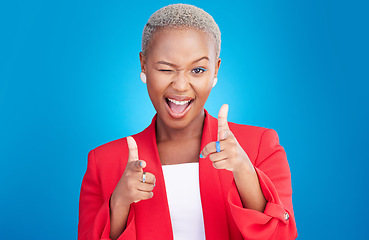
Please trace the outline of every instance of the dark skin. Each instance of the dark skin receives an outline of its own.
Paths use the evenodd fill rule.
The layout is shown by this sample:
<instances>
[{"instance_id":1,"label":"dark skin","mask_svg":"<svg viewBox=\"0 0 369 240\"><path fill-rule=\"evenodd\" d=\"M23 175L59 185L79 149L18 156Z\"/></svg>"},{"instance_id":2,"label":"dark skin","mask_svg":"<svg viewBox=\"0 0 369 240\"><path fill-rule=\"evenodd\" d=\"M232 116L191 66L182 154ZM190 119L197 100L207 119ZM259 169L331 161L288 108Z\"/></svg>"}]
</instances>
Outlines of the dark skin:
<instances>
[{"instance_id":1,"label":"dark skin","mask_svg":"<svg viewBox=\"0 0 369 240\"><path fill-rule=\"evenodd\" d=\"M201 134L199 138L191 139L186 139L175 141L163 141L158 143L158 149L160 158L162 165L168 165L185 163L198 162L199 158L198 152L200 152ZM187 151L183 151L184 148Z\"/></svg>"},{"instance_id":2,"label":"dark skin","mask_svg":"<svg viewBox=\"0 0 369 240\"><path fill-rule=\"evenodd\" d=\"M205 116L204 105L210 93L219 69L221 60L217 57L214 43L208 34L199 30L191 28L165 28L157 31L152 38L145 54L140 53L141 71L147 75L147 87L150 98L157 112L156 131L156 137L159 154L162 165L198 162L200 151L204 157L208 157L213 162L213 166L218 169L225 169L232 172L244 207L260 211L264 210L266 201L261 191L256 173L250 160L229 128L227 120L228 105L223 105L219 112L218 119L218 139L221 144L221 152L216 152L215 142L211 142L202 149L200 147L204 120ZM135 202L152 198L155 180L155 176L148 172L146 183L142 182L143 169L146 165L145 161L139 159L137 145L132 137L126 137L129 149L129 156L126 168L111 197L110 204L111 221L110 238L117 239L125 229L130 205ZM168 105L168 99L183 102L188 101L188 105L181 114L174 110Z\"/></svg>"},{"instance_id":3,"label":"dark skin","mask_svg":"<svg viewBox=\"0 0 369 240\"><path fill-rule=\"evenodd\" d=\"M142 72L146 74L147 78L147 87L150 98L157 112L157 130L159 142L166 139L174 140L184 138L192 138L202 127L204 116L204 105L211 91L214 79L217 75L220 64L220 59L216 57L215 48L210 37L205 33L198 30L190 29L176 29L170 29L160 30L155 33L149 45L145 55L141 53L140 58ZM173 114L167 107L166 98L178 100L183 100L180 98L192 99L193 101L189 110L185 115L179 117Z\"/></svg>"},{"instance_id":4,"label":"dark skin","mask_svg":"<svg viewBox=\"0 0 369 240\"><path fill-rule=\"evenodd\" d=\"M161 30L154 35L146 55L140 54L142 72L146 74L148 79L147 84L149 95L158 114L156 127L157 133L157 142L160 159L163 165L197 162L200 151L202 128L205 115L204 114L203 106L211 91L214 77L216 77L220 64L220 59L216 57L215 48L208 34L197 30L182 28L184 29L171 29ZM176 97L194 98L190 111L184 117L176 118L170 115L165 107L165 97ZM206 72L199 71L199 67L206 69Z\"/></svg>"},{"instance_id":5,"label":"dark skin","mask_svg":"<svg viewBox=\"0 0 369 240\"><path fill-rule=\"evenodd\" d=\"M164 165L168 165L185 163L198 162L199 158L200 147L202 134L202 128L203 120L199 121L193 121L193 124L186 129L186 131L174 130L170 132L166 129L164 124L160 124L160 120L156 127L157 135L157 146L160 158L161 164ZM199 119L203 119L204 117L200 115L202 117Z\"/></svg>"}]
</instances>

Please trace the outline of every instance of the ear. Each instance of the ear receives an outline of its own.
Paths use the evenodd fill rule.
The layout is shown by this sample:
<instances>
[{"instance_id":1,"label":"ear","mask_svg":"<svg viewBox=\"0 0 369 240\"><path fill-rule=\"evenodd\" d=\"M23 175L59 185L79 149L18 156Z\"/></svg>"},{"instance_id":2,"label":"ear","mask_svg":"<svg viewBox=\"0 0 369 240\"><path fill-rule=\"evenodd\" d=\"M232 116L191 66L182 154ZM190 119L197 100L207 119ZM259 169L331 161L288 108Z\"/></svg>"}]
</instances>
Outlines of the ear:
<instances>
[{"instance_id":1,"label":"ear","mask_svg":"<svg viewBox=\"0 0 369 240\"><path fill-rule=\"evenodd\" d=\"M212 88L214 88L218 80L217 78L214 78Z\"/></svg>"},{"instance_id":2,"label":"ear","mask_svg":"<svg viewBox=\"0 0 369 240\"><path fill-rule=\"evenodd\" d=\"M218 71L220 67L221 61L221 60L219 57L216 61L215 65L215 69L214 78L217 78Z\"/></svg>"},{"instance_id":3,"label":"ear","mask_svg":"<svg viewBox=\"0 0 369 240\"><path fill-rule=\"evenodd\" d=\"M141 71L144 73L146 73L146 59L145 55L141 52L139 54L141 69Z\"/></svg>"},{"instance_id":4,"label":"ear","mask_svg":"<svg viewBox=\"0 0 369 240\"><path fill-rule=\"evenodd\" d=\"M142 82L146 84L146 74L142 72L140 73L140 77L142 81Z\"/></svg>"},{"instance_id":5,"label":"ear","mask_svg":"<svg viewBox=\"0 0 369 240\"><path fill-rule=\"evenodd\" d=\"M221 63L221 59L219 58L218 58L215 65L215 70L213 83L212 87L214 87L217 83L218 79L217 76L219 68Z\"/></svg>"}]
</instances>

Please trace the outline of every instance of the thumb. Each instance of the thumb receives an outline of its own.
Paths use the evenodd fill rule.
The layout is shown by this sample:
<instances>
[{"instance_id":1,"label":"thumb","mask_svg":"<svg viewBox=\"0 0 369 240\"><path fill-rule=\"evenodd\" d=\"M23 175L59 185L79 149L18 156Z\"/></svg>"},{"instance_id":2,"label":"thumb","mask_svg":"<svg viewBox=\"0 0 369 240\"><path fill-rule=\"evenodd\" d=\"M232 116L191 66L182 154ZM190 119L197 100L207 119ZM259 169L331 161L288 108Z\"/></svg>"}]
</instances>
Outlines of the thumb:
<instances>
[{"instance_id":1,"label":"thumb","mask_svg":"<svg viewBox=\"0 0 369 240\"><path fill-rule=\"evenodd\" d=\"M139 160L138 155L138 149L137 144L133 137L129 136L128 138L127 136L127 142L129 150L129 153L128 160L127 164L131 162L134 163L131 165L133 169L132 170L138 171L142 171L142 169L146 167L146 162L142 160Z\"/></svg>"},{"instance_id":2,"label":"thumb","mask_svg":"<svg viewBox=\"0 0 369 240\"><path fill-rule=\"evenodd\" d=\"M220 109L218 115L218 141L227 138L227 133L229 129L227 118L228 114L228 110L229 108L228 104L224 104Z\"/></svg>"}]
</instances>

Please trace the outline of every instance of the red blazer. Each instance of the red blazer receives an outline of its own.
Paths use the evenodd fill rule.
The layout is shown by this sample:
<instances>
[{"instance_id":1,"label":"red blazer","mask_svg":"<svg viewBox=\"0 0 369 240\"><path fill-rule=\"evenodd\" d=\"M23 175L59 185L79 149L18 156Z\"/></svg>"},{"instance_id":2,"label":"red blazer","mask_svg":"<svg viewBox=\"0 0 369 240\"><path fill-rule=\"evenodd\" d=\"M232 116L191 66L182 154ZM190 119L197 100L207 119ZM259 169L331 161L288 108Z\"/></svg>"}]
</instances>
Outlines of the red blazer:
<instances>
[{"instance_id":1,"label":"red blazer","mask_svg":"<svg viewBox=\"0 0 369 240\"><path fill-rule=\"evenodd\" d=\"M253 210L243 208L233 177L232 172L225 170L218 170L213 167L209 158L199 159L199 173L200 191L203 211L206 240L271 239L295 239L297 235L292 203L292 193L290 172L284 149L279 144L278 134L273 130L259 127L229 123L230 128L254 165L258 176L262 191L267 201L264 213ZM109 239L110 226L109 205L109 199L125 168L128 156L128 148L126 138L121 138L98 147L88 153L88 166L82 184L79 211L78 240ZM155 116L150 126L140 133L133 136L138 146L139 158L148 162L145 171L150 172L156 176L156 185L153 191L154 195L152 199L146 200L131 204L126 229L118 240L151 239L173 240L173 236L164 179L156 143ZM205 111L206 115L202 134L201 149L210 142L217 140L218 121Z\"/></svg>"}]
</instances>

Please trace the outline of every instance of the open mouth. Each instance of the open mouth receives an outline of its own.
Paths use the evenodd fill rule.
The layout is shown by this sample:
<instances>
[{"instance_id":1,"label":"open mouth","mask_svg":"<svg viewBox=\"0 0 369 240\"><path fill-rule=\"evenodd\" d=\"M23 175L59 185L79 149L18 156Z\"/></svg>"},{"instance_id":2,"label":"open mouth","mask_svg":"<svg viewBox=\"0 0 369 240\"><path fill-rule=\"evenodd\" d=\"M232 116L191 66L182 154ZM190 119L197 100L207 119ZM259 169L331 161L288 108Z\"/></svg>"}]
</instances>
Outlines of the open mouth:
<instances>
[{"instance_id":1,"label":"open mouth","mask_svg":"<svg viewBox=\"0 0 369 240\"><path fill-rule=\"evenodd\" d=\"M171 116L175 118L180 118L184 116L188 111L191 107L194 100L195 99L178 100L170 98L165 98L166 103L168 109Z\"/></svg>"}]
</instances>

